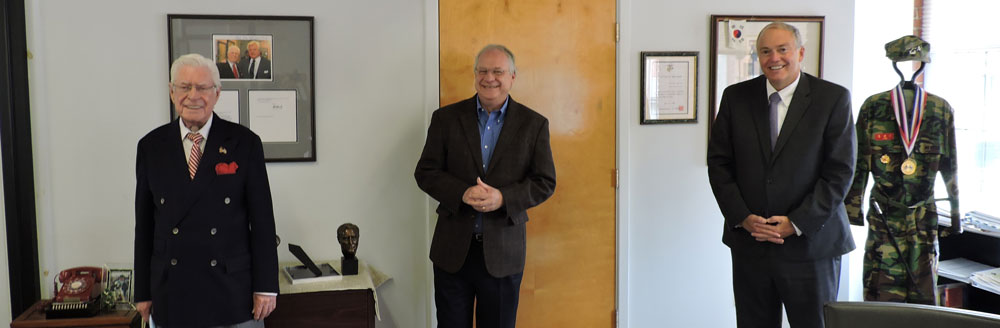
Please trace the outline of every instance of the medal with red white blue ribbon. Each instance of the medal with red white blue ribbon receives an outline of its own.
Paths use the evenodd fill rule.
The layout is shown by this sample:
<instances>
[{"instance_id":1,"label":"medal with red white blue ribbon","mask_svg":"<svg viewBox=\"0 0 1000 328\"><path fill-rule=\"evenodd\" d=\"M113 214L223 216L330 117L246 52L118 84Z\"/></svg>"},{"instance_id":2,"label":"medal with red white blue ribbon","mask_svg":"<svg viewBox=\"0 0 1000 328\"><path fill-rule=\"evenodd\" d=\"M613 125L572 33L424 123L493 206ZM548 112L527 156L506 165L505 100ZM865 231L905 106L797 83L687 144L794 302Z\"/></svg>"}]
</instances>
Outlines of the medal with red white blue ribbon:
<instances>
[{"instance_id":1,"label":"medal with red white blue ribbon","mask_svg":"<svg viewBox=\"0 0 1000 328\"><path fill-rule=\"evenodd\" d=\"M905 98L901 83L894 88L890 94L890 99L892 104L899 129L902 142L906 151L908 158L903 164L901 169L905 175L912 175L916 170L916 164L911 155L916 143L922 121L923 114L926 104L926 91L919 86L915 85L912 116L908 115L905 104Z\"/></svg>"},{"instance_id":2,"label":"medal with red white blue ribbon","mask_svg":"<svg viewBox=\"0 0 1000 328\"><path fill-rule=\"evenodd\" d=\"M922 120L922 114L926 105L926 91L919 86L915 85L913 112L912 116L907 115L902 85L898 85L893 90L891 94L891 100L903 144L906 150L907 155L911 154L914 147L918 135Z\"/></svg>"}]
</instances>

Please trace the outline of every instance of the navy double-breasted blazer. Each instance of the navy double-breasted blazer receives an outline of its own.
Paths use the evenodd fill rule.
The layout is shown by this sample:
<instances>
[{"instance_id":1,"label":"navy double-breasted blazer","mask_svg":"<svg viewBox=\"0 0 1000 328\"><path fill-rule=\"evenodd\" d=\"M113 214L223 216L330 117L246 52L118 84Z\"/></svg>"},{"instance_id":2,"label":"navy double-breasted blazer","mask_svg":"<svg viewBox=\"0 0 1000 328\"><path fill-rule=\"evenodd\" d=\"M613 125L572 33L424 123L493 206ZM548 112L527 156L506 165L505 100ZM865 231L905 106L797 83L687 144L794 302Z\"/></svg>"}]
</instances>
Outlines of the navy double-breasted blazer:
<instances>
[{"instance_id":1,"label":"navy double-breasted blazer","mask_svg":"<svg viewBox=\"0 0 1000 328\"><path fill-rule=\"evenodd\" d=\"M190 179L178 121L174 120L153 130L138 142L136 167L135 297L136 302L152 300L152 315L157 323L169 326L198 327L225 325L251 320L253 292L278 292L276 239L272 204L261 139L249 129L214 116L204 151L194 179Z\"/></svg>"}]
</instances>

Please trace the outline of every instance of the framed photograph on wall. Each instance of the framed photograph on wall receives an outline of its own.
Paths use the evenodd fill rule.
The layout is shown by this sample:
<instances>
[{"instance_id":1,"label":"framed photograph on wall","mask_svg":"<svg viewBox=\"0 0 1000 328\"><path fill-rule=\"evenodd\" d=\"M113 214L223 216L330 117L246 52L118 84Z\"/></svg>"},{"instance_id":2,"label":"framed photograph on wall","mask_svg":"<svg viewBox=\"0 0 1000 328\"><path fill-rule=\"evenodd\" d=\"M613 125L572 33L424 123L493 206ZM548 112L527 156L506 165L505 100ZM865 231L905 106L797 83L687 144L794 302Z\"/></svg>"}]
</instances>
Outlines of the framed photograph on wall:
<instances>
[{"instance_id":1,"label":"framed photograph on wall","mask_svg":"<svg viewBox=\"0 0 1000 328\"><path fill-rule=\"evenodd\" d=\"M784 22L796 27L800 31L804 50L804 57L801 63L801 71L822 78L824 16L759 16L711 15L709 91L710 106L709 129L714 121L722 96L722 92L727 86L754 78L761 74L756 47L756 40L761 29L768 24L778 21Z\"/></svg>"},{"instance_id":2,"label":"framed photograph on wall","mask_svg":"<svg viewBox=\"0 0 1000 328\"><path fill-rule=\"evenodd\" d=\"M698 52L641 52L640 69L641 82L640 95L640 124L677 123L697 123L697 94L698 86L697 82Z\"/></svg>"},{"instance_id":3,"label":"framed photograph on wall","mask_svg":"<svg viewBox=\"0 0 1000 328\"><path fill-rule=\"evenodd\" d=\"M263 143L265 159L270 162L281 161L316 161L316 154L314 114L315 108L314 84L313 17L289 16L186 15L170 14L168 18L168 55L167 70L174 60L184 54L197 53L213 60L219 70L222 88L215 112L222 118L248 127L260 136ZM170 103L170 118L177 118L176 111Z\"/></svg>"}]
</instances>

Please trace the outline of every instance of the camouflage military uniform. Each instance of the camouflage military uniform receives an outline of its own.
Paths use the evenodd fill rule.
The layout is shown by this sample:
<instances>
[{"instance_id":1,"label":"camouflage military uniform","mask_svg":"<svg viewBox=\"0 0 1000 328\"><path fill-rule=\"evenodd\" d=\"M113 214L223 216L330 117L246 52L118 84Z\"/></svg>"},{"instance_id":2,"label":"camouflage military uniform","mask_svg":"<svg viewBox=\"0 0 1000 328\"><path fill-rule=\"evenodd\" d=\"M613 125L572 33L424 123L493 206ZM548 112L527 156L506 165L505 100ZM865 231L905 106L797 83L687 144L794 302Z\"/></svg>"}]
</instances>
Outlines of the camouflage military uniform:
<instances>
[{"instance_id":1,"label":"camouflage military uniform","mask_svg":"<svg viewBox=\"0 0 1000 328\"><path fill-rule=\"evenodd\" d=\"M853 184L845 201L851 225L862 225L861 203L870 172L874 178L867 220L869 224L863 269L864 300L869 301L887 301L934 304L936 299L938 222L933 189L936 176L939 171L946 184L954 221L959 217L957 197L955 139L952 107L943 99L928 92L918 134L910 156L906 153L890 97L891 90L870 96L862 106L857 120L858 160ZM916 161L915 173L904 175L901 165L909 157ZM908 112L913 113L913 92L908 92L904 98Z\"/></svg>"}]
</instances>

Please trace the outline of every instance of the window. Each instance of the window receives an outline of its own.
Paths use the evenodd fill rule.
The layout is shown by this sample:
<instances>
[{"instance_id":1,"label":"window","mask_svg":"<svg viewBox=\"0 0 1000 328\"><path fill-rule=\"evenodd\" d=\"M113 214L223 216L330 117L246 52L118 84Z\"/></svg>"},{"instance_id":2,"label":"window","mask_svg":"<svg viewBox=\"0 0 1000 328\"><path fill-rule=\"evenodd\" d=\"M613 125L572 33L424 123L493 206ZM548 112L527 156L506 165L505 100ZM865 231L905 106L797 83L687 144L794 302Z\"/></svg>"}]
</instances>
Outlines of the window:
<instances>
[{"instance_id":1,"label":"window","mask_svg":"<svg viewBox=\"0 0 1000 328\"><path fill-rule=\"evenodd\" d=\"M991 14L1000 10L1000 2L992 0L962 0L936 1L924 0L925 38L931 45L931 62L925 67L924 86L928 91L947 100L955 111L955 116L958 164L958 181L961 212L974 210L1000 216L1000 131L1000 83L1000 35L992 31L994 19ZM935 191L939 198L947 195L940 179Z\"/></svg>"}]
</instances>

